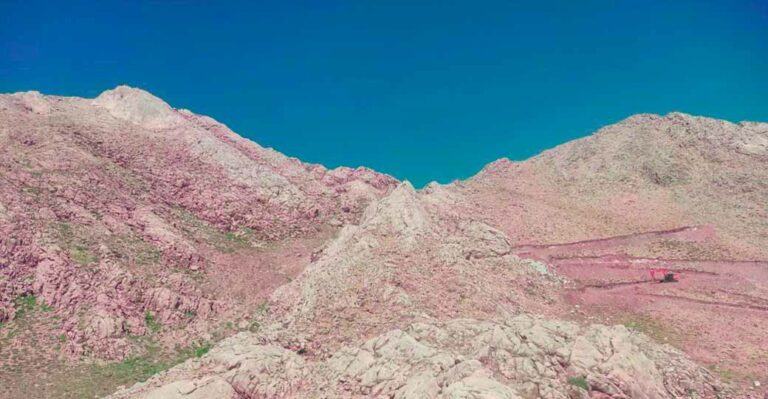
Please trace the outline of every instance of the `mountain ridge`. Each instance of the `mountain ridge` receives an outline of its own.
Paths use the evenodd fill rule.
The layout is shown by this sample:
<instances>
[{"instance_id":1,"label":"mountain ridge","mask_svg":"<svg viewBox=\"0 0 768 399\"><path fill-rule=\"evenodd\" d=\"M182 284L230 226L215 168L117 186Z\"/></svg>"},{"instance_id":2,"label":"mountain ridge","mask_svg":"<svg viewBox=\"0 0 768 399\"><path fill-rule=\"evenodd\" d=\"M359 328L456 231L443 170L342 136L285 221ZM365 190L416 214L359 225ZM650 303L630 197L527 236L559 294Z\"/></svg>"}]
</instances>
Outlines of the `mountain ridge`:
<instances>
[{"instance_id":1,"label":"mountain ridge","mask_svg":"<svg viewBox=\"0 0 768 399\"><path fill-rule=\"evenodd\" d=\"M93 103L108 109L120 103L114 97L127 99L134 102L145 100L144 105L154 104L156 108L172 111L208 121L213 125L220 125L229 130L225 125L207 116L198 115L189 110L181 108L174 108L160 98L141 88L123 84L104 91L92 99ZM664 115L652 113L639 113L628 116L607 126L645 123L663 120L674 121L696 121L719 124L728 124L746 127L753 126L765 128L766 122L746 120L734 121L691 114L679 111L671 111ZM521 160L514 160L504 157L489 162L474 175L480 174L484 169L497 163L514 162L524 162L548 153L566 144L588 139L603 132L606 128L601 128L591 134L565 142L531 157ZM55 98L88 99L80 97L56 96L44 95L37 91L24 91L12 93L0 93L0 96L12 96L23 97L25 102L29 102L29 107L36 105L44 108L42 99L51 97ZM123 119L130 120L138 118L140 124L141 115L128 116L129 111L122 107ZM340 169L347 169L348 167L342 166L335 168L323 167L329 170ZM363 165L353 169L369 169ZM259 145L254 140L246 139L254 144ZM135 108L141 104L135 103L131 106ZM264 149L276 151L268 146ZM424 186L440 182L429 182ZM464 181L459 178L453 181ZM472 179L473 175L464 180ZM294 157L288 157L292 159L299 159ZM172 115L171 111L166 115Z\"/></svg>"},{"instance_id":2,"label":"mountain ridge","mask_svg":"<svg viewBox=\"0 0 768 399\"><path fill-rule=\"evenodd\" d=\"M727 122L681 114L634 116L524 161L495 160L471 178L444 185L431 183L421 189L366 168L327 168L292 158L243 138L212 118L176 109L143 90L121 86L92 99L49 97L33 92L0 95L0 288L0 339L7 343L7 367L24 369L29 378L60 378L41 388L40 395L102 396L150 376L130 373L122 379L106 379L86 392L65 383L94 360L123 361L147 357L172 367L173 348L218 344L209 356L189 361L118 393L115 397L204 397L211 394L257 397L313 396L478 397L674 397L696 391L702 398L743 391L746 377L731 386L701 364L756 376L768 371L768 364L749 357L768 349L760 337L768 322L753 314L767 308L768 252L768 171L768 124ZM689 276L675 285L651 284L646 267L671 268ZM605 339L622 343L621 362L602 357ZM27 389L7 373L0 374L8 396ZM472 324L482 325L477 347L449 332L472 337ZM534 331L541 341L532 347L511 344ZM392 360L401 372L368 360L380 354ZM34 366L45 362L63 367L54 373ZM587 380L587 388L574 388L569 379ZM672 372L663 366L671 361L680 367ZM727 318L717 316L723 307L730 309ZM245 358L231 352L246 347ZM84 370L78 378L94 377Z\"/></svg>"}]
</instances>

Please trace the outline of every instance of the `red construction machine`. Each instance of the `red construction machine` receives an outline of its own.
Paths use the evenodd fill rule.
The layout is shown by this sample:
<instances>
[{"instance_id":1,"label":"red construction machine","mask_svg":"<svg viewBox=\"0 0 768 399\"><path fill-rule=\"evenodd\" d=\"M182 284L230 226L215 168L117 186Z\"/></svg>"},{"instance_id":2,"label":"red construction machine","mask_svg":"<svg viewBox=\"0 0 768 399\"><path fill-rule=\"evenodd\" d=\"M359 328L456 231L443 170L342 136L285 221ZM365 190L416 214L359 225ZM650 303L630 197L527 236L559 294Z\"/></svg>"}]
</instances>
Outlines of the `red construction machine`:
<instances>
[{"instance_id":1,"label":"red construction machine","mask_svg":"<svg viewBox=\"0 0 768 399\"><path fill-rule=\"evenodd\" d=\"M651 279L652 279L661 283L677 282L679 275L673 272L666 268L650 268L649 272Z\"/></svg>"}]
</instances>

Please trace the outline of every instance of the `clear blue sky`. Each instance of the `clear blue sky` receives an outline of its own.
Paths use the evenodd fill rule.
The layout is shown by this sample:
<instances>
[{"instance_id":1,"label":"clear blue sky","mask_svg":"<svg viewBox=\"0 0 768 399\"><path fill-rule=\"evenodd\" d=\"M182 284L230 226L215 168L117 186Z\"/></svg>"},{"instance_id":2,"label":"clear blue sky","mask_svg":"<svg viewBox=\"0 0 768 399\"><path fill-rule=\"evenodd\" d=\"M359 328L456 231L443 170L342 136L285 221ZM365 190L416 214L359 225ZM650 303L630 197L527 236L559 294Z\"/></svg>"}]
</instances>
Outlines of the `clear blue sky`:
<instances>
[{"instance_id":1,"label":"clear blue sky","mask_svg":"<svg viewBox=\"0 0 768 399\"><path fill-rule=\"evenodd\" d=\"M227 5L199 2L29 1L0 0L0 93L34 89L48 94L91 96L122 83L144 88L176 106L215 117L242 135L295 157L329 166L368 166L421 185L431 180L445 182L473 175L485 164L503 156L521 160L635 113L680 111L729 119L768 121L768 0L697 1L402 1L390 0L231 2Z\"/></svg>"}]
</instances>

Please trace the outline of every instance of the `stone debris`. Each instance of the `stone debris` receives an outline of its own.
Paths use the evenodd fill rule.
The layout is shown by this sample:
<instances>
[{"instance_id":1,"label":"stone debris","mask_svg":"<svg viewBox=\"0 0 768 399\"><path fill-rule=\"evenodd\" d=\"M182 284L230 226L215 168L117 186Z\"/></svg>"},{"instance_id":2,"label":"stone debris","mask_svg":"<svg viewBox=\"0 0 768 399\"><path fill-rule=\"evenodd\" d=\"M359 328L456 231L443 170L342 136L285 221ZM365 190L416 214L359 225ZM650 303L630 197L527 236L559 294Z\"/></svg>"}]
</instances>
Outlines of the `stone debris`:
<instances>
[{"instance_id":1,"label":"stone debris","mask_svg":"<svg viewBox=\"0 0 768 399\"><path fill-rule=\"evenodd\" d=\"M654 343L642 334L634 333L621 326L594 325L581 327L573 323L521 315L504 320L488 321L456 319L440 323L415 323L402 330L392 330L355 346L344 346L326 359L307 357L285 348L261 343L253 334L243 333L223 341L203 359L193 361L111 396L112 399L135 398L179 398L202 397L198 387L208 387L224 397L261 398L314 397L341 398L367 397L420 398L572 398L596 396L607 398L677 398L696 392L703 397L714 397L722 388L713 376L672 347Z\"/></svg>"}]
</instances>

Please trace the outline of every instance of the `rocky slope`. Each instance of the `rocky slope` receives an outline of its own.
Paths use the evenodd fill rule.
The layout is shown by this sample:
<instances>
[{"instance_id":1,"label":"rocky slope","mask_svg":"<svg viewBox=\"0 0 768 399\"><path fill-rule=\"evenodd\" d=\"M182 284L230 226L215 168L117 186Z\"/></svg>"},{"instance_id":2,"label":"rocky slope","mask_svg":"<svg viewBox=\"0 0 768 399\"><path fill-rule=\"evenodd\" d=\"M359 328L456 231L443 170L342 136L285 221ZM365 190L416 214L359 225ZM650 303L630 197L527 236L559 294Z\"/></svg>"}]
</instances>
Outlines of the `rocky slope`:
<instances>
[{"instance_id":1,"label":"rocky slope","mask_svg":"<svg viewBox=\"0 0 768 399\"><path fill-rule=\"evenodd\" d=\"M515 243L513 253L543 262L559 274L572 280L573 286L563 291L567 301L586 315L610 323L620 322L643 326L649 333L670 341L729 381L740 381L744 387L764 386L768 375L768 343L764 333L768 327L768 137L768 123L735 123L675 113L666 116L638 115L606 127L591 136L562 145L525 162L496 161L471 180L455 185L456 190L470 198L475 207L474 215L504 232ZM677 284L650 284L650 270L661 268L677 273Z\"/></svg>"},{"instance_id":2,"label":"rocky slope","mask_svg":"<svg viewBox=\"0 0 768 399\"><path fill-rule=\"evenodd\" d=\"M138 380L160 371L146 382L119 390L113 398L409 397L592 398L763 397L754 381L768 381L768 347L763 335L768 325L768 214L768 124L736 124L680 114L636 116L524 162L497 161L468 181L417 189L366 169L327 170L292 159L243 139L211 119L173 108L143 91L121 87L90 100L25 93L0 97L3 184L0 190L0 228L11 236L0 245L2 308L11 330L31 316L46 320L31 337L64 331L62 351L78 358L128 359L119 364L137 364L136 351L222 340L215 346L198 347L191 359L167 371L154 366ZM649 276L649 268L667 268L677 273L678 283L658 283ZM58 320L30 310L30 297L43 303ZM24 348L24 336L5 336L9 347ZM41 390L48 396L59 394L54 380ZM15 383L9 395L29 388ZM16 375L0 371L5 383Z\"/></svg>"},{"instance_id":3,"label":"rocky slope","mask_svg":"<svg viewBox=\"0 0 768 399\"><path fill-rule=\"evenodd\" d=\"M499 228L517 242L535 244L583 240L648 231L674 229L682 226L711 225L718 231L717 253L709 256L741 256L751 258L768 258L768 214L765 206L768 189L768 124L745 122L739 124L676 113L665 116L637 115L602 129L587 138L572 141L524 162L513 162L503 159L489 165L475 177L457 187L482 208L487 220L497 221Z\"/></svg>"},{"instance_id":4,"label":"rocky slope","mask_svg":"<svg viewBox=\"0 0 768 399\"><path fill-rule=\"evenodd\" d=\"M698 395L710 397L717 395L714 378L671 347L658 345L622 326L609 327L595 325L584 328L571 323L537 319L523 314L498 322L458 319L442 323L415 323L402 330L395 329L353 347L345 346L324 360L310 359L279 346L259 343L251 334L243 333L224 341L205 358L190 361L163 376L176 381L163 385L158 378L117 394L113 398L312 397L344 398L352 397L435 398L561 398L614 397L652 398Z\"/></svg>"},{"instance_id":5,"label":"rocky slope","mask_svg":"<svg viewBox=\"0 0 768 399\"><path fill-rule=\"evenodd\" d=\"M711 373L668 345L660 345L622 326L584 325L527 316L528 311L551 317L565 314L565 300L559 295L566 282L542 263L517 256L504 233L459 211L465 199L448 189L434 186L417 193L408 183L403 183L387 196L369 205L358 225L349 225L314 256L314 260L295 280L279 288L271 297L271 310L258 331L243 333L220 344L206 359L192 361L127 390L115 393L114 398L254 397L468 397L509 398L628 397L667 398L694 393L711 398L726 390Z\"/></svg>"},{"instance_id":6,"label":"rocky slope","mask_svg":"<svg viewBox=\"0 0 768 399\"><path fill-rule=\"evenodd\" d=\"M245 318L271 291L299 271L313 249L343 223L356 220L367 202L388 192L397 182L390 177L363 168L326 170L323 166L306 164L243 139L218 122L171 106L141 90L122 86L91 99L45 96L32 92L0 96L0 323L14 321L19 315L20 303L32 301L42 305L61 321L52 334L59 337L65 353L117 360L138 353L133 337L153 335L154 342L182 345L197 339L209 340L211 329L221 321ZM18 363L11 355L5 365L12 369ZM8 350L20 340L10 340L2 349Z\"/></svg>"}]
</instances>

